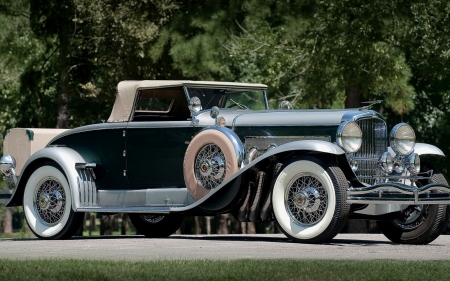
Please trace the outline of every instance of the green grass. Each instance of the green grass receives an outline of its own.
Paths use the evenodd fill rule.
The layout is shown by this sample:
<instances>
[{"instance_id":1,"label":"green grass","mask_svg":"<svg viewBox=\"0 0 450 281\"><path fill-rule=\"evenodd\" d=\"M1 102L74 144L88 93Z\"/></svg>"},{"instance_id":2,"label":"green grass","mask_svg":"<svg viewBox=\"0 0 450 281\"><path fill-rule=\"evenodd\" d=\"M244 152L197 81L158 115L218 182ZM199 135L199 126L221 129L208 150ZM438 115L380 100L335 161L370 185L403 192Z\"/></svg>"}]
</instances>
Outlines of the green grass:
<instances>
[{"instance_id":1,"label":"green grass","mask_svg":"<svg viewBox=\"0 0 450 281\"><path fill-rule=\"evenodd\" d=\"M358 281L369 280L450 280L450 262L444 261L393 261L389 260L361 261L291 260L234 260L228 261L220 260L216 261L208 260L162 260L143 262L73 260L0 260L0 280L43 280L47 281L56 280L173 280L302 280L354 280Z\"/></svg>"}]
</instances>

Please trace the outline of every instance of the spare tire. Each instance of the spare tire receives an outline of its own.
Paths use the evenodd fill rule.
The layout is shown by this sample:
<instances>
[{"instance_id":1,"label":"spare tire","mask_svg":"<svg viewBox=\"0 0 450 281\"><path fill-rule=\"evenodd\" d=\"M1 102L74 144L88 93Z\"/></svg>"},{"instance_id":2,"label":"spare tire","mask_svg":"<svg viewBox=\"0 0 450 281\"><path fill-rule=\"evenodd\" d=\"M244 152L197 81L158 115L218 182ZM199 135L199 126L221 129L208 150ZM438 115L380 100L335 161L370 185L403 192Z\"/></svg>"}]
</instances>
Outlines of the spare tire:
<instances>
[{"instance_id":1,"label":"spare tire","mask_svg":"<svg viewBox=\"0 0 450 281\"><path fill-rule=\"evenodd\" d=\"M184 158L183 169L185 182L189 192L196 201L204 196L238 171L241 163L244 151L242 143L234 132L227 128L223 127L211 127L203 130L193 138L188 147Z\"/></svg>"}]
</instances>

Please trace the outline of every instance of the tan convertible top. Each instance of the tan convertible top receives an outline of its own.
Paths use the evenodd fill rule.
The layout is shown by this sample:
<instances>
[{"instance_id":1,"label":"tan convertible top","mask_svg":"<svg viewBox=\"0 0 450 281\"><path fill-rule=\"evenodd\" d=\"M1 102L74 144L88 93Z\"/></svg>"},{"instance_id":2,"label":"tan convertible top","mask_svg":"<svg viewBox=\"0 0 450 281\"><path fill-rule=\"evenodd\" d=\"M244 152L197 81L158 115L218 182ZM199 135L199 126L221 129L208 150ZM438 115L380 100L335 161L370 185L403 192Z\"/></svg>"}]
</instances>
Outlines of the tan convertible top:
<instances>
[{"instance_id":1,"label":"tan convertible top","mask_svg":"<svg viewBox=\"0 0 450 281\"><path fill-rule=\"evenodd\" d=\"M267 86L263 84L228 82L201 81L179 80L143 80L141 81L123 81L118 84L117 89L118 91L114 105L110 116L107 122L125 122L129 120L129 117L132 111L135 98L138 89L159 88L181 86L192 87L224 88L261 90L265 90Z\"/></svg>"}]
</instances>

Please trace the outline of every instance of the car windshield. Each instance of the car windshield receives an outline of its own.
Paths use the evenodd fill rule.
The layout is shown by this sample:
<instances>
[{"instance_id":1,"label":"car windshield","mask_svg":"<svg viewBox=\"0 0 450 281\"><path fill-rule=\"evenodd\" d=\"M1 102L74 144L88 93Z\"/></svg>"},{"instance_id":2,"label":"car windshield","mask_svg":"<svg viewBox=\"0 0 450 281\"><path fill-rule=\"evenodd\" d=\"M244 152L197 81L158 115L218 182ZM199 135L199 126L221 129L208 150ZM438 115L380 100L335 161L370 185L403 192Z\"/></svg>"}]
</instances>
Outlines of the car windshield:
<instances>
[{"instance_id":1,"label":"car windshield","mask_svg":"<svg viewBox=\"0 0 450 281\"><path fill-rule=\"evenodd\" d=\"M258 90L253 91L249 90L245 90L223 89L191 88L187 88L189 96L191 98L195 96L199 98L203 109L210 109L214 106L221 108L249 109L254 110L266 110L265 101L265 95L264 91Z\"/></svg>"}]
</instances>

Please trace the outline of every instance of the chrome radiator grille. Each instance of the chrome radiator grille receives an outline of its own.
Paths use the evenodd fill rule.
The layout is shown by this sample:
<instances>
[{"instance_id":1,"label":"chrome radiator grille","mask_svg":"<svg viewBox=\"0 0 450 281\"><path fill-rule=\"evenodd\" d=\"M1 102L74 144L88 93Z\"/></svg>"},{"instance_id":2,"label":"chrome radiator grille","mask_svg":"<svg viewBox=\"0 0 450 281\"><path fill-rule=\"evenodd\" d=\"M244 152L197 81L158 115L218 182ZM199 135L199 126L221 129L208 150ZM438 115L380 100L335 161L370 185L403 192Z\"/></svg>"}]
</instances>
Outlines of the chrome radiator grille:
<instances>
[{"instance_id":1,"label":"chrome radiator grille","mask_svg":"<svg viewBox=\"0 0 450 281\"><path fill-rule=\"evenodd\" d=\"M358 163L358 168L356 175L361 182L372 185L376 182L373 176L378 176L380 172L378 165L378 160L383 153L387 150L388 143L387 142L387 131L386 124L383 120L376 118L365 118L355 121L360 127L362 131L363 139L360 150L352 155L351 158L355 159Z\"/></svg>"}]
</instances>

